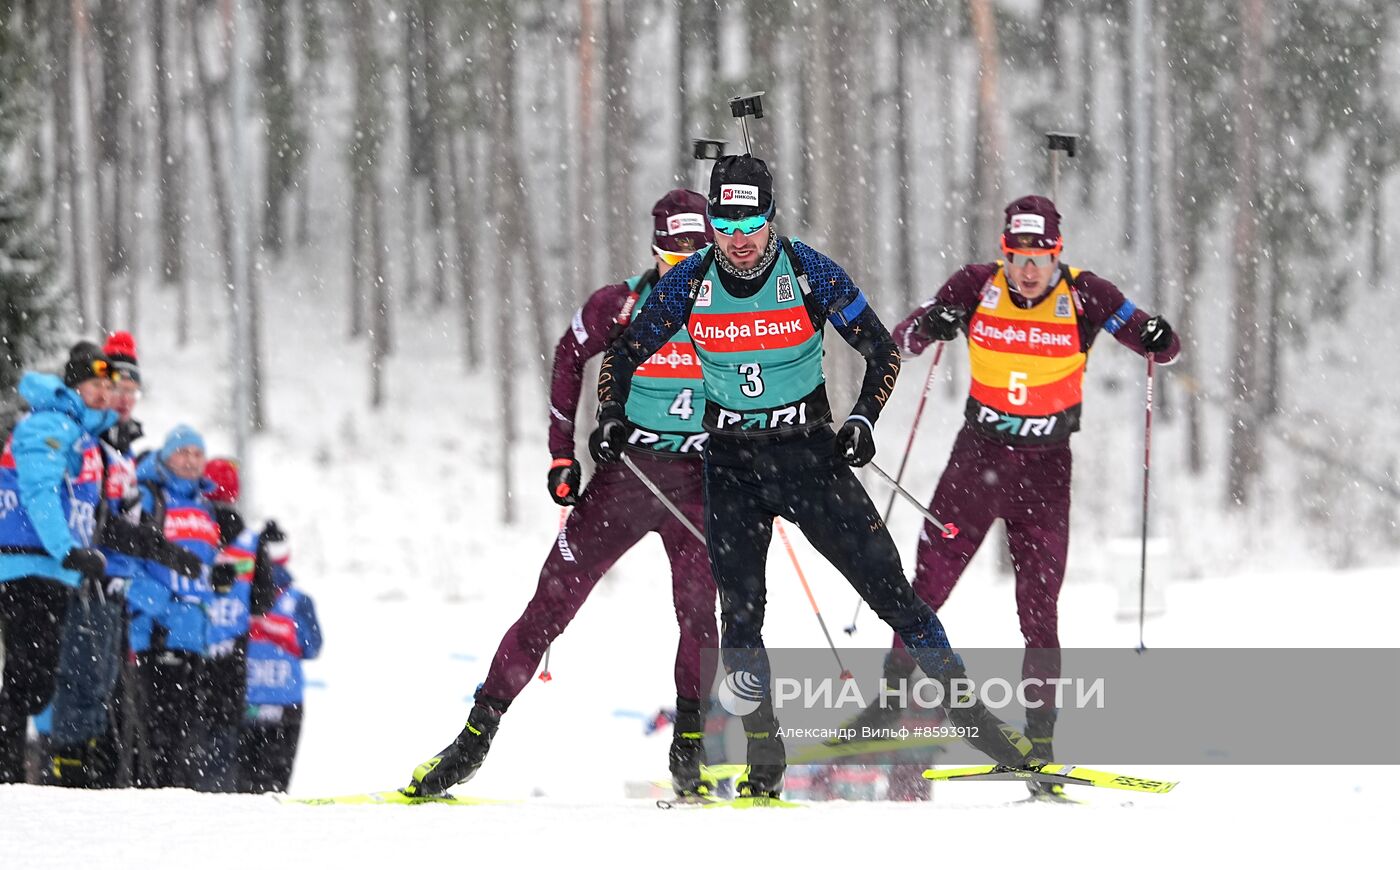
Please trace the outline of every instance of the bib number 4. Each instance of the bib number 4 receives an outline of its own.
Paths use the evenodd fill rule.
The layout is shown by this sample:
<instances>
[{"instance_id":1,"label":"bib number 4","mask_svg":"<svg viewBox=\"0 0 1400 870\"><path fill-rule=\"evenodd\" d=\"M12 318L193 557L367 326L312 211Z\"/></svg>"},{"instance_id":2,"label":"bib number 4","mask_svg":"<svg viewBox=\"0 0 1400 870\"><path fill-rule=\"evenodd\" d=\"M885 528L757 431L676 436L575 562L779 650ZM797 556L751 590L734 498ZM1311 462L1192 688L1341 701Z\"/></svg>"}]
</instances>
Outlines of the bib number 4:
<instances>
[{"instance_id":1,"label":"bib number 4","mask_svg":"<svg viewBox=\"0 0 1400 870\"><path fill-rule=\"evenodd\" d=\"M678 393L675 398L668 411L670 415L676 416L682 420L687 421L693 416L694 412L692 405L693 390L690 388L685 388Z\"/></svg>"},{"instance_id":2,"label":"bib number 4","mask_svg":"<svg viewBox=\"0 0 1400 870\"><path fill-rule=\"evenodd\" d=\"M761 365L757 363L744 363L739 366L739 373L745 377L746 382L740 386L740 391L746 396L752 398L760 396L764 391L764 386L761 376Z\"/></svg>"}]
</instances>

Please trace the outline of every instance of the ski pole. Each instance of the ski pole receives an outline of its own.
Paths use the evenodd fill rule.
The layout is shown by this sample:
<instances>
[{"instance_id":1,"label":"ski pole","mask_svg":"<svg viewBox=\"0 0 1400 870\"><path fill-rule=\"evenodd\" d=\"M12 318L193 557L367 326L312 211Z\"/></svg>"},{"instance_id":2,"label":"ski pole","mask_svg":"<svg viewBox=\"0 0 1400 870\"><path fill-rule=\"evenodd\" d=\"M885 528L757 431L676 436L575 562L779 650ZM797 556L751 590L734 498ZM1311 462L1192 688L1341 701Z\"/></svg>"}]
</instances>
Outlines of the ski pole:
<instances>
[{"instance_id":1,"label":"ski pole","mask_svg":"<svg viewBox=\"0 0 1400 870\"><path fill-rule=\"evenodd\" d=\"M1144 652L1145 600L1149 510L1150 454L1155 362L1150 352L1147 361L1144 441L1144 467L1142 517L1142 537L1140 567L1139 643L1137 649L1139 653Z\"/></svg>"},{"instance_id":2,"label":"ski pole","mask_svg":"<svg viewBox=\"0 0 1400 870\"><path fill-rule=\"evenodd\" d=\"M928 371L919 403L916 410L904 453L897 471L896 480L901 482L912 450L917 429L923 413L939 361L946 343L939 342ZM859 597L851 624L843 630L849 635L853 635L857 629L858 617L865 600ZM884 521L887 525L895 502L896 493L891 491L883 517Z\"/></svg>"},{"instance_id":3,"label":"ski pole","mask_svg":"<svg viewBox=\"0 0 1400 870\"><path fill-rule=\"evenodd\" d=\"M552 642L547 648L544 657L543 666L538 678L541 682L548 682L552 680L552 674L550 668L550 662L552 650ZM567 507L561 507L559 521L559 531L562 532L566 524L568 513Z\"/></svg>"},{"instance_id":4,"label":"ski pole","mask_svg":"<svg viewBox=\"0 0 1400 870\"><path fill-rule=\"evenodd\" d=\"M898 494L902 496L923 516L939 530L944 538L951 539L956 537L960 531L954 523L942 523L910 493L875 463L871 462L869 466L881 476Z\"/></svg>"},{"instance_id":5,"label":"ski pole","mask_svg":"<svg viewBox=\"0 0 1400 870\"><path fill-rule=\"evenodd\" d=\"M851 672L845 667L829 632L814 596L802 570L794 549L792 545L781 520L775 519L774 525L794 566L800 582L818 620L822 631L829 646L833 653L839 668L841 679L848 680L852 678Z\"/></svg>"},{"instance_id":6,"label":"ski pole","mask_svg":"<svg viewBox=\"0 0 1400 870\"><path fill-rule=\"evenodd\" d=\"M707 544L706 538L665 494L640 470L632 459L624 452L621 457L622 461L659 501L703 544ZM780 523L778 529L796 569L802 586L812 606L829 647L836 659L843 679L850 679L850 673L844 666L815 600L814 596L798 563L795 554Z\"/></svg>"},{"instance_id":7,"label":"ski pole","mask_svg":"<svg viewBox=\"0 0 1400 870\"><path fill-rule=\"evenodd\" d=\"M701 544L706 544L706 538L690 520L638 467L629 455L623 452L621 458L623 462L644 485L663 505L676 518L692 533Z\"/></svg>"}]
</instances>

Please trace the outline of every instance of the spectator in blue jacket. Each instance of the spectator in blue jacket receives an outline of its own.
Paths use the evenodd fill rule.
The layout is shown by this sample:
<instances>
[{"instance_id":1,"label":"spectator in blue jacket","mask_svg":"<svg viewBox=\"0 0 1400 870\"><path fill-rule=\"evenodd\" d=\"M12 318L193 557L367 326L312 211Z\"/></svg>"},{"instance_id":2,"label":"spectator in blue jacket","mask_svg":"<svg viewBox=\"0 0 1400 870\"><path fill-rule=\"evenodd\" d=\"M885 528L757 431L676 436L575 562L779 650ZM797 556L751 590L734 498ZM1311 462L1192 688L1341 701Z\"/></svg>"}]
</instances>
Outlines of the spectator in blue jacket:
<instances>
[{"instance_id":1,"label":"spectator in blue jacket","mask_svg":"<svg viewBox=\"0 0 1400 870\"><path fill-rule=\"evenodd\" d=\"M102 434L102 500L98 503L97 541L106 559L105 602L89 602L87 607L68 608L50 716L48 780L53 785L94 788L116 786L130 781L127 746L132 732L116 689L126 647L125 590L139 567L138 557L151 558L196 577L204 567L193 554L140 525L140 497L132 444L143 434L141 425L132 415L143 385L133 337L127 332L112 332L103 348L114 374L111 407L119 420Z\"/></svg>"},{"instance_id":2,"label":"spectator in blue jacket","mask_svg":"<svg viewBox=\"0 0 1400 870\"><path fill-rule=\"evenodd\" d=\"M96 344L82 341L72 348L62 378L28 371L17 388L31 412L17 424L0 457L0 633L3 637L4 667L0 695L0 784L25 781L23 759L28 717L41 711L53 695L64 617L76 590L82 587L82 602L101 597L105 558L93 545L101 484L102 458L97 435L112 426L117 416L108 409L112 393L111 363Z\"/></svg>"},{"instance_id":3,"label":"spectator in blue jacket","mask_svg":"<svg viewBox=\"0 0 1400 870\"><path fill-rule=\"evenodd\" d=\"M293 577L286 566L286 545L283 541L275 553L271 570L275 589L270 606L264 613L255 595L249 638L247 702L248 711L240 746L240 791L258 793L287 790L293 769L303 717L304 681L301 661L318 657L322 644L321 630L311 596L293 588Z\"/></svg>"},{"instance_id":4,"label":"spectator in blue jacket","mask_svg":"<svg viewBox=\"0 0 1400 870\"><path fill-rule=\"evenodd\" d=\"M130 649L136 654L146 761L139 784L156 787L193 787L202 779L199 765L206 733L199 691L209 635L208 609L213 600L210 569L220 548L220 529L206 494L214 485L204 477L205 449L203 437L192 427L181 425L171 431L159 451L146 457L137 467L143 521L156 525L167 540L195 555L204 569L192 578L150 559L144 560L128 591Z\"/></svg>"}]
</instances>

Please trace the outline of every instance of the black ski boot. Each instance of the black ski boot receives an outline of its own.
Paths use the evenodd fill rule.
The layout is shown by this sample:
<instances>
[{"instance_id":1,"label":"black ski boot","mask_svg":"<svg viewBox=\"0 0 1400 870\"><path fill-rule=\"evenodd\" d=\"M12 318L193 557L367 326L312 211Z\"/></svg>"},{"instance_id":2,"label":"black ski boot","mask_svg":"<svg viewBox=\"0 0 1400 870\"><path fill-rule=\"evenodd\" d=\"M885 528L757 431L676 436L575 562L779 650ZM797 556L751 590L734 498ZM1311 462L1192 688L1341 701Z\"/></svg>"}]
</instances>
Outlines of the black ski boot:
<instances>
[{"instance_id":1,"label":"black ski boot","mask_svg":"<svg viewBox=\"0 0 1400 870\"><path fill-rule=\"evenodd\" d=\"M969 736L965 738L970 745L987 755L997 764L1014 768L1038 767L1046 763L1046 759L1038 758L1033 754L1031 741L1012 726L1004 722L991 712L980 699L967 695L957 698L956 703L950 703L945 692L945 710L951 724L966 729Z\"/></svg>"},{"instance_id":2,"label":"black ski boot","mask_svg":"<svg viewBox=\"0 0 1400 870\"><path fill-rule=\"evenodd\" d=\"M704 739L705 712L701 701L678 697L672 742L669 751L669 765L675 794L679 797L706 797L714 793L715 783L702 779L702 767L706 762Z\"/></svg>"},{"instance_id":3,"label":"black ski boot","mask_svg":"<svg viewBox=\"0 0 1400 870\"><path fill-rule=\"evenodd\" d=\"M766 698L759 710L744 718L747 741L747 769L737 785L738 797L777 797L781 795L786 764L785 746L777 731L778 723L770 702Z\"/></svg>"},{"instance_id":4,"label":"black ski boot","mask_svg":"<svg viewBox=\"0 0 1400 870\"><path fill-rule=\"evenodd\" d=\"M506 705L492 700L499 708L486 703L483 696L479 696L470 713L465 727L453 742L433 757L418 766L413 773L411 782L401 791L411 797L430 797L443 794L456 785L472 778L484 761Z\"/></svg>"},{"instance_id":5,"label":"black ski boot","mask_svg":"<svg viewBox=\"0 0 1400 870\"><path fill-rule=\"evenodd\" d=\"M1027 711L1026 736L1031 742L1031 755L1045 763L1053 762L1053 734L1056 717L1056 711L1052 709L1047 711L1042 708L1032 708ZM1026 784L1032 797L1039 799L1065 799L1064 785L1058 783L1030 782Z\"/></svg>"}]
</instances>

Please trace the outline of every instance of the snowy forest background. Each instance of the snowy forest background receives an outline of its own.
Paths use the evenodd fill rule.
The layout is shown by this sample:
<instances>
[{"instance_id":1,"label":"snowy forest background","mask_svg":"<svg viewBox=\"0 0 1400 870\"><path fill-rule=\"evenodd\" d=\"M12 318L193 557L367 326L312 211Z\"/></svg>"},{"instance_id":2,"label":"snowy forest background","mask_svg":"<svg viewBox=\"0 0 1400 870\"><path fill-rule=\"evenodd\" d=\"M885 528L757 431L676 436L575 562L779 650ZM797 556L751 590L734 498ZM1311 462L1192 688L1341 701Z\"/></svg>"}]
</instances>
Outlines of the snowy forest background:
<instances>
[{"instance_id":1,"label":"snowy forest background","mask_svg":"<svg viewBox=\"0 0 1400 870\"><path fill-rule=\"evenodd\" d=\"M1400 219L1400 5L1388 0L862 0L0 0L0 410L13 419L19 370L55 365L73 339L120 328L136 333L152 397L190 371L212 371L197 388L215 399L204 425L241 454L259 507L296 498L278 460L298 449L323 473L353 466L403 498L456 505L430 520L442 534L501 523L544 532L545 400L552 345L589 290L647 267L650 204L672 185L703 186L689 140L712 135L741 150L726 99L763 89L767 116L753 124L754 148L776 171L779 231L805 239L846 266L891 326L962 263L994 259L1003 203L1026 192L1050 192L1045 131L1078 133L1080 153L1062 164L1059 193L1069 263L1104 274L1143 306L1163 312L1186 339L1182 360L1158 373L1153 442L1153 528L1169 555L1160 570L1179 578L1301 559L1338 567L1390 561L1400 549L1400 392L1393 383ZM1141 504L1143 366L1103 338L1092 355L1084 429L1076 438L1076 568L1090 573L1131 552ZM945 353L909 480L925 496L941 471L966 389L965 353ZM928 360L909 360L879 437L885 467L897 464ZM836 395L850 394L858 358L834 340L827 355ZM278 364L291 345L316 365ZM334 412L306 413L334 392ZM912 549L913 521L894 531ZM415 486L412 460L429 469Z\"/></svg>"}]
</instances>

